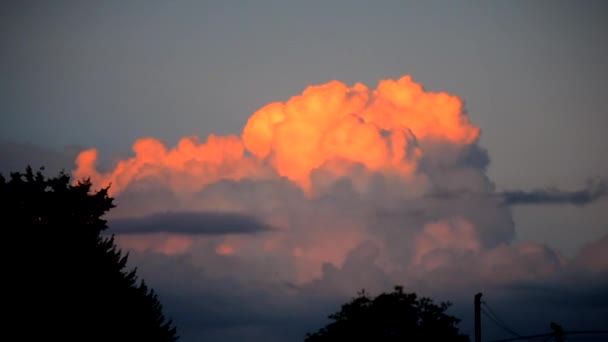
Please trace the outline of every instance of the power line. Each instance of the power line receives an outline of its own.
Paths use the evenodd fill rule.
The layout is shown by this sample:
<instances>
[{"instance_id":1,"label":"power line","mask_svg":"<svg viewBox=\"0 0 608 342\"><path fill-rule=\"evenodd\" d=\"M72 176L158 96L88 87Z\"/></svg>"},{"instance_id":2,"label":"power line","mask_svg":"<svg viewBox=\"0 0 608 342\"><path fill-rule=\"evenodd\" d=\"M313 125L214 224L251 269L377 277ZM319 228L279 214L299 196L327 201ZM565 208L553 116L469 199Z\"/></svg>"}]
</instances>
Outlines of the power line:
<instances>
[{"instance_id":1,"label":"power line","mask_svg":"<svg viewBox=\"0 0 608 342\"><path fill-rule=\"evenodd\" d=\"M509 328L503 320L499 318L492 308L488 305L486 301L482 301L482 304L488 309L489 313L487 312L482 308L482 313L492 320L492 321L504 330L512 335L519 337L521 337L521 335L513 330L514 329Z\"/></svg>"},{"instance_id":2,"label":"power line","mask_svg":"<svg viewBox=\"0 0 608 342\"><path fill-rule=\"evenodd\" d=\"M568 337L567 340L570 341L608 341L608 330L598 330L594 331L570 331L572 332L564 331L564 335ZM571 336L576 335L578 336Z\"/></svg>"},{"instance_id":3,"label":"power line","mask_svg":"<svg viewBox=\"0 0 608 342\"><path fill-rule=\"evenodd\" d=\"M496 320L502 324L502 325L507 326L502 319L500 319L496 313L494 311L487 303L488 302L482 301L482 303L488 310ZM508 329L512 331L514 330L510 329ZM518 335L520 334L515 334Z\"/></svg>"},{"instance_id":4,"label":"power line","mask_svg":"<svg viewBox=\"0 0 608 342\"><path fill-rule=\"evenodd\" d=\"M497 326L499 327L511 335L519 337L522 335L520 335L502 323L500 322L485 310L481 308L481 312Z\"/></svg>"},{"instance_id":5,"label":"power line","mask_svg":"<svg viewBox=\"0 0 608 342\"><path fill-rule=\"evenodd\" d=\"M571 336L574 335L604 335L608 334L608 330L590 330L588 331L564 331L563 335L568 337L569 340L582 340L586 337L593 338L603 338L598 336ZM543 337L551 338L555 336L554 332L550 333L540 334L533 335L523 336L512 338L493 340L488 342L505 342L523 340L529 340L538 338ZM603 341L608 341L608 337L603 339Z\"/></svg>"},{"instance_id":6,"label":"power line","mask_svg":"<svg viewBox=\"0 0 608 342\"><path fill-rule=\"evenodd\" d=\"M547 333L543 334L539 334L526 336L522 336L513 338L501 339L489 341L490 342L505 342L512 341L525 340L529 340L538 338L543 337L547 337L552 338L554 335L554 333Z\"/></svg>"}]
</instances>

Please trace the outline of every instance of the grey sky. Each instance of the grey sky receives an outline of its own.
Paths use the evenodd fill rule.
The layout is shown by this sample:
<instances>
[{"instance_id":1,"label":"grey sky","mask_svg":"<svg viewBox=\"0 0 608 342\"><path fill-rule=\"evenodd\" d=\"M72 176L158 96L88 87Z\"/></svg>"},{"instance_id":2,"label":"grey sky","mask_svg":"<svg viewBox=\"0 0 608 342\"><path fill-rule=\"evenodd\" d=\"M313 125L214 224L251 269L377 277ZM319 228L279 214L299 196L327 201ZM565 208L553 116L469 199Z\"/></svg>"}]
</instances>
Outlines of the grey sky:
<instances>
[{"instance_id":1,"label":"grey sky","mask_svg":"<svg viewBox=\"0 0 608 342\"><path fill-rule=\"evenodd\" d=\"M472 122L482 128L481 146L488 150L491 161L488 174L500 191L542 189L552 186L571 191L584 186L588 178L608 178L607 152L608 106L606 95L608 76L608 1L383 1L337 0L288 1L274 0L242 1L134 1L20 1L0 3L0 142L28 143L73 154L75 146L98 147L103 160L128 155L135 139L149 135L173 145L184 135L239 134L251 114L263 105L299 94L306 86L336 79L351 84L362 81L373 89L379 80L409 74L429 90L450 92L464 99ZM543 242L571 256L583 244L606 234L608 230L608 203L605 199L586 206L525 206L513 208L515 225L519 239ZM43 159L44 149L5 149L0 145L2 164L12 165L15 154L30 153Z\"/></svg>"}]
</instances>

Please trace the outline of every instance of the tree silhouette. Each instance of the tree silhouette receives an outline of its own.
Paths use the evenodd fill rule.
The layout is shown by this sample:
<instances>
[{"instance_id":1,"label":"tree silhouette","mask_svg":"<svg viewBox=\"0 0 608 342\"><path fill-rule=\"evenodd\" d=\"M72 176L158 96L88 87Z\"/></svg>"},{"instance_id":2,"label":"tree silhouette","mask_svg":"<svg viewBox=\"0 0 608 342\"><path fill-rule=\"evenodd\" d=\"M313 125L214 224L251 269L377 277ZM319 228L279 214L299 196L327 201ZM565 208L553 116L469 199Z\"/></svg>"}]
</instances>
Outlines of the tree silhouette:
<instances>
[{"instance_id":1,"label":"tree silhouette","mask_svg":"<svg viewBox=\"0 0 608 342\"><path fill-rule=\"evenodd\" d=\"M110 341L176 341L178 337L171 321L164 318L161 305L154 291L137 278L136 269L127 270L127 256L116 247L113 236L105 237L100 234L108 227L102 216L115 206L106 188L92 194L90 180L84 180L75 185L70 184L70 176L63 172L52 178L46 178L40 170L34 173L29 166L24 173L14 171L7 180L0 174L0 200L4 251L10 250L3 259L3 277L4 290L3 311L10 317L2 324L18 336L17 340Z\"/></svg>"},{"instance_id":2,"label":"tree silhouette","mask_svg":"<svg viewBox=\"0 0 608 342\"><path fill-rule=\"evenodd\" d=\"M317 332L306 334L305 342L330 341L469 341L468 336L459 333L457 326L459 319L444 313L451 305L448 301L435 305L431 299L424 297L419 297L413 293L404 293L402 287L396 286L392 293L383 293L373 298L363 290L359 292L357 297L342 306L340 311L329 316L332 322Z\"/></svg>"}]
</instances>

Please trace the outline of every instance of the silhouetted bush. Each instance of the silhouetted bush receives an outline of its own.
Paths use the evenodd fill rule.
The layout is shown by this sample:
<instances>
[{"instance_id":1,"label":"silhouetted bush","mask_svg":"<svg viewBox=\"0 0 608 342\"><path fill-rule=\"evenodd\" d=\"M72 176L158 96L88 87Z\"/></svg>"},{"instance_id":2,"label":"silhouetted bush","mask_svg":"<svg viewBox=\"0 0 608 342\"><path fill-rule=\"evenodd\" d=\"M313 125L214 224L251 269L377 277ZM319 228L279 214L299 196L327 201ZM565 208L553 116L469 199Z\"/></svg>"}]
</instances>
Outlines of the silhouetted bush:
<instances>
[{"instance_id":1,"label":"silhouetted bush","mask_svg":"<svg viewBox=\"0 0 608 342\"><path fill-rule=\"evenodd\" d=\"M451 305L448 301L436 305L430 298L420 297L413 293L404 293L402 287L397 286L392 293L384 293L372 298L364 290L358 293L357 297L342 306L340 311L329 316L332 322L315 333L307 334L305 338L305 342L328 341L464 341L469 341L468 336L460 334L457 326L459 319L444 313Z\"/></svg>"},{"instance_id":2,"label":"silhouetted bush","mask_svg":"<svg viewBox=\"0 0 608 342\"><path fill-rule=\"evenodd\" d=\"M15 335L7 340L30 341L177 341L176 329L163 316L162 307L154 291L142 281L138 281L135 269L127 270L127 257L115 246L114 237L105 237L100 234L108 227L102 216L115 206L106 189L93 193L90 180L84 180L75 185L70 184L70 176L64 172L53 178L47 178L39 171L34 173L29 166L24 173L15 172L7 179L0 175L0 204L2 209L3 243L6 252L3 262L4 311L8 316L3 325L5 337Z\"/></svg>"}]
</instances>

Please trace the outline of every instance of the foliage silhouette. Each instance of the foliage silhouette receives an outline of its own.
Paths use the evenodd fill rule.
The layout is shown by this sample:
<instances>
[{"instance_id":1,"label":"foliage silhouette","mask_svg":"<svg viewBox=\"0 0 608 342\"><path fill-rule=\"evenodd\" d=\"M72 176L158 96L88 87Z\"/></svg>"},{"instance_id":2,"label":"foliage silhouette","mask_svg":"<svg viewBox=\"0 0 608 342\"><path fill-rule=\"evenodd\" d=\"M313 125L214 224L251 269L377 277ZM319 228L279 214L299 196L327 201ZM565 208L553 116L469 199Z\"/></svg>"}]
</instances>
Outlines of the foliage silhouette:
<instances>
[{"instance_id":1,"label":"foliage silhouette","mask_svg":"<svg viewBox=\"0 0 608 342\"><path fill-rule=\"evenodd\" d=\"M0 174L0 200L5 247L9 244L20 247L10 256L3 259L5 292L4 310L10 317L4 324L19 335L18 340L108 341L176 341L178 336L171 320L166 320L162 312L162 307L154 290L148 287L143 280L139 281L135 269L129 271L126 266L128 255L121 252L115 244L113 236L105 237L101 234L107 227L103 215L115 206L106 188L92 194L90 180L84 180L72 185L68 174L63 172L52 178L46 178L41 171L33 172L29 165L24 172L13 172L7 180Z\"/></svg>"},{"instance_id":2,"label":"foliage silhouette","mask_svg":"<svg viewBox=\"0 0 608 342\"><path fill-rule=\"evenodd\" d=\"M342 306L340 311L329 316L332 322L315 333L308 333L305 338L305 342L330 341L462 341L469 341L468 335L460 334L457 326L459 319L444 313L451 305L448 301L435 305L431 299L424 297L419 297L413 293L404 293L402 287L396 286L392 293L383 293L373 298L364 290L360 291L357 297Z\"/></svg>"}]
</instances>

